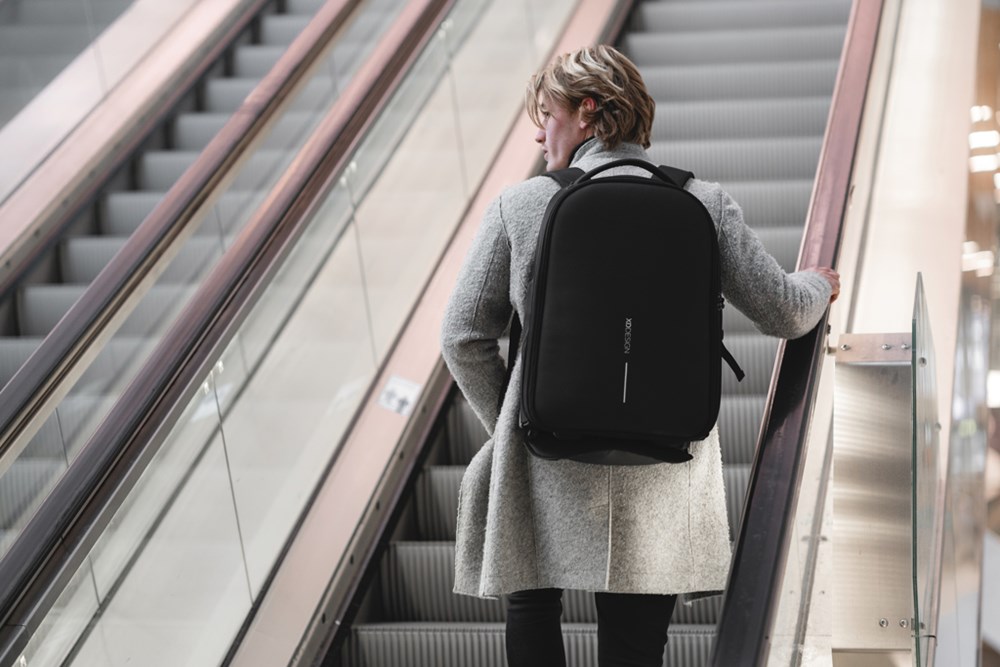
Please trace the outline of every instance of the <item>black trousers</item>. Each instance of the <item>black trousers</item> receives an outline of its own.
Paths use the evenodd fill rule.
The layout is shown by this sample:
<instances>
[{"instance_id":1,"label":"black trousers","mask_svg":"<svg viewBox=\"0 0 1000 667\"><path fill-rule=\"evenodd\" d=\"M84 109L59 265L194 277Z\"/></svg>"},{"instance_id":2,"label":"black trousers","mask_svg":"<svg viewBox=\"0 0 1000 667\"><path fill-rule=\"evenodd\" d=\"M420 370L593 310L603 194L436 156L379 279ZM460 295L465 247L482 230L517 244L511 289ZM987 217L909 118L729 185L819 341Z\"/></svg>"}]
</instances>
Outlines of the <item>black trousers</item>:
<instances>
[{"instance_id":1,"label":"black trousers","mask_svg":"<svg viewBox=\"0 0 1000 667\"><path fill-rule=\"evenodd\" d=\"M662 667L664 649L667 639L667 631L676 600L676 595L658 595L603 593L594 593L598 616L598 657L600 667ZM516 592L507 596L506 648L509 667L566 667L566 660L561 629L562 589L537 589Z\"/></svg>"}]
</instances>

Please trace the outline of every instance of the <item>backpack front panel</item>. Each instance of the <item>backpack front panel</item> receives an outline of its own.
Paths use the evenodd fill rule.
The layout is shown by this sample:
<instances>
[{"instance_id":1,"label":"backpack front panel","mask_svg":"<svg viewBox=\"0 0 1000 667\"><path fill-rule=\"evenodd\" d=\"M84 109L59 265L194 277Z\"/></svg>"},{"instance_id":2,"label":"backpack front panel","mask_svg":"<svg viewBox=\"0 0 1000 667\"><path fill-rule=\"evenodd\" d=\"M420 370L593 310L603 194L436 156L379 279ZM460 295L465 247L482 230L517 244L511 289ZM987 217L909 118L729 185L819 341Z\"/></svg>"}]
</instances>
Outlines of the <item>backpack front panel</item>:
<instances>
[{"instance_id":1,"label":"backpack front panel","mask_svg":"<svg viewBox=\"0 0 1000 667\"><path fill-rule=\"evenodd\" d=\"M717 250L713 223L700 202L686 192L648 179L610 176L573 187L551 210L541 237L531 317L526 387L530 387L527 410L532 425L565 437L603 435L613 438L687 441L706 437L718 415L720 314L718 310Z\"/></svg>"}]
</instances>

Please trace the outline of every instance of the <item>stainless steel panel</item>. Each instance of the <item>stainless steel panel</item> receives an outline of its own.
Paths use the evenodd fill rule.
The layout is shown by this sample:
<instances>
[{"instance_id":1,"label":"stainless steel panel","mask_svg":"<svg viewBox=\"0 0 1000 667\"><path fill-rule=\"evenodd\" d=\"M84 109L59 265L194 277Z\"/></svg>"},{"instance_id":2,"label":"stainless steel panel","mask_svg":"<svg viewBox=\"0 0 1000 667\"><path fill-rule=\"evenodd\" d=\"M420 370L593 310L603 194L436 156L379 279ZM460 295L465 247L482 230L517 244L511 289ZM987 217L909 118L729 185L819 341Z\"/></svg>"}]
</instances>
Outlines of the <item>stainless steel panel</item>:
<instances>
[{"instance_id":1,"label":"stainless steel panel","mask_svg":"<svg viewBox=\"0 0 1000 667\"><path fill-rule=\"evenodd\" d=\"M834 415L833 529L834 583L833 647L835 654L841 651L911 651L913 615L911 505L912 413L911 334L841 335L837 352ZM878 659L857 654L853 660Z\"/></svg>"}]
</instances>

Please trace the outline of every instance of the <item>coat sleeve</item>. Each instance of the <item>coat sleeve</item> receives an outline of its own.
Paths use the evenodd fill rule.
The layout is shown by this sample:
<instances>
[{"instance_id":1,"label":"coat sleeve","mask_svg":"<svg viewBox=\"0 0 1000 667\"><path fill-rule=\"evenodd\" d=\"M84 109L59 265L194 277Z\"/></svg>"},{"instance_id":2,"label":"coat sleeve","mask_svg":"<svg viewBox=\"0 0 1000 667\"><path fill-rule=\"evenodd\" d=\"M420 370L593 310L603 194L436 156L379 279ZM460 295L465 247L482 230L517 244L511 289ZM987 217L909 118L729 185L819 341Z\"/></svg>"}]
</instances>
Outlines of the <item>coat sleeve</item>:
<instances>
[{"instance_id":1,"label":"coat sleeve","mask_svg":"<svg viewBox=\"0 0 1000 667\"><path fill-rule=\"evenodd\" d=\"M719 236L722 290L728 300L751 319L764 334L785 338L797 338L806 334L816 325L828 306L832 288L826 279L813 271L785 272L774 257L769 254L753 230L746 225L741 209L727 193L722 192L721 213Z\"/></svg>"},{"instance_id":2,"label":"coat sleeve","mask_svg":"<svg viewBox=\"0 0 1000 667\"><path fill-rule=\"evenodd\" d=\"M443 357L458 385L491 436L498 417L498 404L506 377L506 367L501 356L498 341L507 327L512 311L509 295L510 269L510 244L502 217L501 201L499 197L489 206L461 270L445 312L441 334L441 342Z\"/></svg>"}]
</instances>

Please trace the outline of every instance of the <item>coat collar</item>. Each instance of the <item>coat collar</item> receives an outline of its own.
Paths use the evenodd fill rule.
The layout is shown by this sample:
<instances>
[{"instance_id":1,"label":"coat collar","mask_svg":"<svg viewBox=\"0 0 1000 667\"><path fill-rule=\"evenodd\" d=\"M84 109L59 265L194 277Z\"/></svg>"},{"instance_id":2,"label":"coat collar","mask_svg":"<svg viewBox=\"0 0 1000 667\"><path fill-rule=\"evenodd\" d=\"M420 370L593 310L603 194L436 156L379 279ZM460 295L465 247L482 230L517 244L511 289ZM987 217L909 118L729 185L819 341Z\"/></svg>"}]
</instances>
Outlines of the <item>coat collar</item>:
<instances>
[{"instance_id":1,"label":"coat collar","mask_svg":"<svg viewBox=\"0 0 1000 667\"><path fill-rule=\"evenodd\" d=\"M569 167L578 167L586 171L608 161L626 158L636 158L650 160L647 152L639 144L623 143L612 149L608 149L597 137L592 137L577 147L571 159Z\"/></svg>"}]
</instances>

